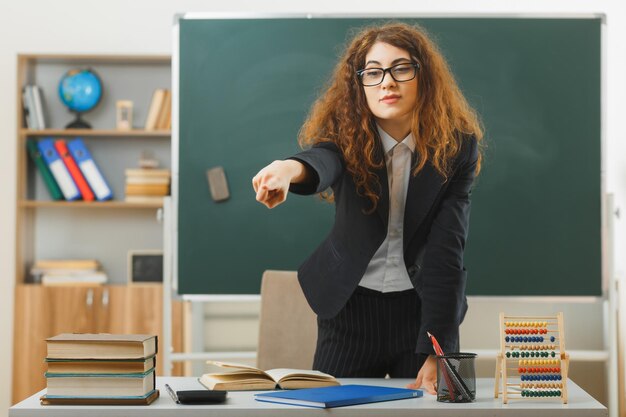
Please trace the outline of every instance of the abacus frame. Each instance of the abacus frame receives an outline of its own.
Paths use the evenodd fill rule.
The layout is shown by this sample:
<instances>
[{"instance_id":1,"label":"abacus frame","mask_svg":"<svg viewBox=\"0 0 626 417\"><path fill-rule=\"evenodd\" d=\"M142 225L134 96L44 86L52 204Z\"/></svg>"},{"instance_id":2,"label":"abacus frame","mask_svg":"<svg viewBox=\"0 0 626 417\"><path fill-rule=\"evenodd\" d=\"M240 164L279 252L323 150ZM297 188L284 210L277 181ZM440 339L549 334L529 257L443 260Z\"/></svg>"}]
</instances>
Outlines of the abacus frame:
<instances>
[{"instance_id":1,"label":"abacus frame","mask_svg":"<svg viewBox=\"0 0 626 417\"><path fill-rule=\"evenodd\" d=\"M569 366L569 355L565 349L565 341L563 321L563 313L559 312L554 316L510 316L500 313L499 321L500 331L500 351L497 356L496 361L495 381L494 398L498 398L501 393L503 402L506 405L510 399L533 400L546 400L560 398L565 405L568 401L567 388L567 378ZM510 327L540 327L533 324L546 322L545 326L547 333L555 337L555 350L558 348L558 359L560 366L561 383L560 396L544 397L533 397L523 396L523 386L518 366L512 367L511 364L514 360L519 363L518 357L507 357L507 352L512 353L530 347L537 346L523 342L516 343L506 341L507 334L506 329ZM520 383L510 383L508 378L520 378ZM508 326L507 323L519 325L517 326ZM513 387L519 387L518 391Z\"/></svg>"}]
</instances>

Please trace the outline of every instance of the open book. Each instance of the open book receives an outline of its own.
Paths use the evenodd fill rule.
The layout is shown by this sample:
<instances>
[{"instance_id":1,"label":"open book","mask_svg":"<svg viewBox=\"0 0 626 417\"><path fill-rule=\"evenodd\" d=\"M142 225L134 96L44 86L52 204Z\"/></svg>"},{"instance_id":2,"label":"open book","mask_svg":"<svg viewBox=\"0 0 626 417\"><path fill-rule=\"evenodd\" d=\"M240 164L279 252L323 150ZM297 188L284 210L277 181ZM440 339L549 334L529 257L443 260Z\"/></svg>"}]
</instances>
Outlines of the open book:
<instances>
[{"instance_id":1,"label":"open book","mask_svg":"<svg viewBox=\"0 0 626 417\"><path fill-rule=\"evenodd\" d=\"M338 381L332 376L319 371L309 370L287 369L283 368L264 371L254 367L242 364L213 361L209 361L206 363L225 368L233 369L231 372L221 373L210 373L202 375L199 379L200 383L210 390L227 390L231 391L244 390L265 390L278 388L285 389L295 389L321 387L340 385Z\"/></svg>"}]
</instances>

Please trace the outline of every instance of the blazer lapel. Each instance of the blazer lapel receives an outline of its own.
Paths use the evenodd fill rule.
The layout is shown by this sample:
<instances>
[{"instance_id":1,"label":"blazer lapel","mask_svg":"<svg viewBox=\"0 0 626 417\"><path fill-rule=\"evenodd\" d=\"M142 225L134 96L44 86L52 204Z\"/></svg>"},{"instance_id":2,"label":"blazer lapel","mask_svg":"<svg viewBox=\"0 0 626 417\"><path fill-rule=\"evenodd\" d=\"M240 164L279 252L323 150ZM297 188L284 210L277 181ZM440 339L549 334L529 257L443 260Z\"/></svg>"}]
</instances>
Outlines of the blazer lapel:
<instances>
[{"instance_id":1,"label":"blazer lapel","mask_svg":"<svg viewBox=\"0 0 626 417\"><path fill-rule=\"evenodd\" d=\"M443 178L430 163L427 162L421 171L415 176L410 177L408 186L404 217L404 247L409 242L430 209L444 182Z\"/></svg>"}]
</instances>

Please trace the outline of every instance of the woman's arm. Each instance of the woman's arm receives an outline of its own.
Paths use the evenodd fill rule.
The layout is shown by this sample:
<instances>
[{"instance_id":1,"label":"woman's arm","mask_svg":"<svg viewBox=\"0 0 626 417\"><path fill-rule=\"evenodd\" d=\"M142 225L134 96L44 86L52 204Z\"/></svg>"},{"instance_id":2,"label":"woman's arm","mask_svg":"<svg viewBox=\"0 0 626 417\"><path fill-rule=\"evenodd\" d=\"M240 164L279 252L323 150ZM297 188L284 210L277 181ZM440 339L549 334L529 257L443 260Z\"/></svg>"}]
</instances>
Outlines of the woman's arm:
<instances>
[{"instance_id":1,"label":"woman's arm","mask_svg":"<svg viewBox=\"0 0 626 417\"><path fill-rule=\"evenodd\" d=\"M344 171L344 163L342 155L336 144L332 142L321 142L316 144L311 148L297 154L290 158L299 161L305 165L309 174L306 182L291 185L289 191L296 194L307 195L323 192L337 182Z\"/></svg>"},{"instance_id":2,"label":"woman's arm","mask_svg":"<svg viewBox=\"0 0 626 417\"><path fill-rule=\"evenodd\" d=\"M285 201L289 191L298 194L308 195L322 192L334 184L342 173L344 168L343 160L339 150L333 142L320 142L309 149L297 154L286 160L273 162L261 170L252 180L257 200L269 208L273 208Z\"/></svg>"},{"instance_id":3,"label":"woman's arm","mask_svg":"<svg viewBox=\"0 0 626 417\"><path fill-rule=\"evenodd\" d=\"M422 270L417 281L422 304L420 333L417 340L416 354L425 354L432 351L431 341L427 336L427 331L435 335L443 348L444 352L452 352L458 350L458 328L465 312L465 293L466 273L463 267L463 255L468 229L470 206L470 195L478 159L477 140L472 137L467 142L468 147L467 156L453 176L433 222L427 240L423 264L419 266ZM430 354L419 371L415 381L406 387L413 389L423 388L432 394L436 394L437 371L436 358Z\"/></svg>"},{"instance_id":4,"label":"woman's arm","mask_svg":"<svg viewBox=\"0 0 626 417\"><path fill-rule=\"evenodd\" d=\"M453 176L435 216L427 239L423 261L415 284L422 300L421 319L422 327L418 340L416 351L422 353L432 353L432 345L426 334L426 330L436 336L444 352L458 349L458 329L466 310L465 291L467 274L463 264L463 255L468 232L470 209L470 198L478 157L477 140L472 136L466 143L466 155Z\"/></svg>"}]
</instances>

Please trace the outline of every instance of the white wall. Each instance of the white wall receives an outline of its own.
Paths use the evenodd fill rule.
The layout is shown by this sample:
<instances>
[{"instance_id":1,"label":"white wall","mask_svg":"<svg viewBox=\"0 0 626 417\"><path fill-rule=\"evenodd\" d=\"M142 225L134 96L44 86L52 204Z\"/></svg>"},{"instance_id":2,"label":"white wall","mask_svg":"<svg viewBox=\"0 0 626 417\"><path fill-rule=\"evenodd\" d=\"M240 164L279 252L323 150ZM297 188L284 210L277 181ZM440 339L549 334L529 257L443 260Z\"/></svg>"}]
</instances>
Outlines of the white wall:
<instances>
[{"instance_id":1,"label":"white wall","mask_svg":"<svg viewBox=\"0 0 626 417\"><path fill-rule=\"evenodd\" d=\"M403 1L323 0L296 3L292 0L268 0L262 1L231 0L227 2L146 0L114 0L100 1L58 0L53 2L30 0L3 0L0 6L0 93L0 141L2 145L0 155L0 234L0 373L0 415L5 413L10 403L13 297L15 267L14 262L14 238L16 149L15 106L16 54L21 53L171 53L170 30L173 14L183 11L216 11L344 13L548 13L606 13L608 57L607 86L606 175L607 191L615 194L615 204L626 211L626 144L622 122L626 114L626 53L623 42L626 37L626 7L620 1L598 0L593 2L578 0L530 0L522 1L476 0L470 2L461 0ZM623 277L626 270L626 257L621 256L626 246L626 226L623 220L615 219L615 273Z\"/></svg>"}]
</instances>

